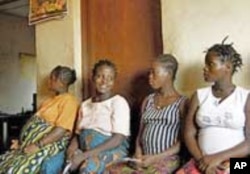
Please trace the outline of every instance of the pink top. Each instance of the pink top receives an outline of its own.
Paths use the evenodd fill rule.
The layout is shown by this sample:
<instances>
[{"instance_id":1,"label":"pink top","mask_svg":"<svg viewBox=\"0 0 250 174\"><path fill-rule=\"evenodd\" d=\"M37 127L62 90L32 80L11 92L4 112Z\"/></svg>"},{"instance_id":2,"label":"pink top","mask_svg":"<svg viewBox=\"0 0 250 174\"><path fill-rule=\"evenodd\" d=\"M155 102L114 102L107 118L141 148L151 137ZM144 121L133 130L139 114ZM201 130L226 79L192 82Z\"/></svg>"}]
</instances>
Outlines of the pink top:
<instances>
[{"instance_id":1,"label":"pink top","mask_svg":"<svg viewBox=\"0 0 250 174\"><path fill-rule=\"evenodd\" d=\"M86 100L81 104L80 111L77 124L77 132L78 132L83 129L93 129L105 135L109 135L109 136L113 133L119 133L123 135L128 136L130 135L130 111L129 106L125 98L119 95L116 95L111 98L108 99L101 102L92 102L92 99L90 98Z\"/></svg>"}]
</instances>

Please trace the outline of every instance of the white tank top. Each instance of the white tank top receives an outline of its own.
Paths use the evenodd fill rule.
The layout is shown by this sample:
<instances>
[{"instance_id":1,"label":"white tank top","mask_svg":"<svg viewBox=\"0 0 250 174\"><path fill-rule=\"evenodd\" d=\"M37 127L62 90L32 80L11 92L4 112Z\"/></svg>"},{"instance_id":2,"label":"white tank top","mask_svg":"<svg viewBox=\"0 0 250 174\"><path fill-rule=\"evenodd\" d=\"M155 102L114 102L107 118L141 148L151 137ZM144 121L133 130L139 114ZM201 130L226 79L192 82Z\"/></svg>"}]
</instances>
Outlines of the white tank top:
<instances>
[{"instance_id":1,"label":"white tank top","mask_svg":"<svg viewBox=\"0 0 250 174\"><path fill-rule=\"evenodd\" d=\"M211 154L215 153L231 148L236 145L244 141L245 137L244 133L245 121L246 120L244 111L247 98L249 91L245 89L240 87L236 87L232 94L231 94L220 103L219 104L220 98L216 98L212 93L212 87L208 87L197 90L198 97L199 103L199 108L196 117L196 121L200 129L198 137L199 145L201 149L203 154Z\"/></svg>"}]
</instances>

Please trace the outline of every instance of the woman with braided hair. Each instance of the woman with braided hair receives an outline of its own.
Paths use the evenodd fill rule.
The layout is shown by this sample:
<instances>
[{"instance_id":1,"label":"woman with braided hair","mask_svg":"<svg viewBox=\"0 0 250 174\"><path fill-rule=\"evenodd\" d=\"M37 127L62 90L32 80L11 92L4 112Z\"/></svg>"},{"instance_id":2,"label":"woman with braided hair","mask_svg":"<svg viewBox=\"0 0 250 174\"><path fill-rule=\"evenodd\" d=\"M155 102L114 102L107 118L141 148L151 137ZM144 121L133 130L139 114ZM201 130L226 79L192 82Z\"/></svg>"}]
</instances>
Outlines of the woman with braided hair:
<instances>
[{"instance_id":1,"label":"woman with braided hair","mask_svg":"<svg viewBox=\"0 0 250 174\"><path fill-rule=\"evenodd\" d=\"M224 174L229 173L229 159L235 157L244 157L249 154L250 134L250 102L249 91L241 87L235 85L232 80L232 77L242 65L241 55L233 48L232 44L224 44L224 40L221 44L216 44L209 48L205 56L204 79L208 82L213 82L212 86L199 89L194 93L191 99L189 110L187 114L184 129L184 137L186 145L193 158L185 165L177 171L177 174L197 174L201 173L208 174Z\"/></svg>"},{"instance_id":2,"label":"woman with braided hair","mask_svg":"<svg viewBox=\"0 0 250 174\"><path fill-rule=\"evenodd\" d=\"M55 94L53 97L49 98L42 103L38 110L28 121L24 126L20 134L20 139L15 141L11 146L11 150L0 156L0 174L36 174L41 173L41 166L45 160L65 150L70 138L74 124L75 119L77 114L78 104L77 98L68 93L69 86L75 82L76 78L75 70L70 69L69 67L61 66L57 66L51 71L48 85L51 91Z\"/></svg>"}]
</instances>

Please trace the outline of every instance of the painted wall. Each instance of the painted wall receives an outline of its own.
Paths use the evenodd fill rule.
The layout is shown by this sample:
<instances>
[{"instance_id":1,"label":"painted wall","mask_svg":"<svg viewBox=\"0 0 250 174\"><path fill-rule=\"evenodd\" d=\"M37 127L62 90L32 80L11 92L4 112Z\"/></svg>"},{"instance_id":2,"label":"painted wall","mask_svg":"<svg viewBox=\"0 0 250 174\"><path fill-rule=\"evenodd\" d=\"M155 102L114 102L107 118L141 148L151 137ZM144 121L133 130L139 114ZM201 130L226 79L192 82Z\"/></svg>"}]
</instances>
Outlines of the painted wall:
<instances>
[{"instance_id":1,"label":"painted wall","mask_svg":"<svg viewBox=\"0 0 250 174\"><path fill-rule=\"evenodd\" d=\"M100 59L106 58L113 61L117 65L118 73L117 82L115 86L117 92L125 96L133 106L138 101L141 105L141 98L144 98L149 87L147 77L147 72L151 62L155 57L162 53L161 23L160 14L160 0L140 0L126 1L108 0L104 1L96 0L83 0L82 6L83 16L83 34L83 46L85 50L84 57L84 78L85 98L90 95L90 89L88 92L87 88L92 89L88 83L91 81L91 70L94 64Z\"/></svg>"},{"instance_id":2,"label":"painted wall","mask_svg":"<svg viewBox=\"0 0 250 174\"><path fill-rule=\"evenodd\" d=\"M54 67L58 65L68 66L77 70L77 76L78 80L70 89L72 93L76 94L77 97L81 98L81 42L80 14L80 1L74 1L68 1L69 7L67 16L62 19L53 20L41 23L36 25L36 38L37 60L37 76L38 100L38 104L46 97L50 94L47 87L47 79L49 74Z\"/></svg>"},{"instance_id":3,"label":"painted wall","mask_svg":"<svg viewBox=\"0 0 250 174\"><path fill-rule=\"evenodd\" d=\"M20 53L35 54L35 38L34 27L29 27L25 18L4 15L0 15L0 39L1 37L0 46L0 106L0 111L13 114L21 112L23 107L24 111L33 109L32 102L32 94L36 92L35 57L25 55L20 57Z\"/></svg>"},{"instance_id":4,"label":"painted wall","mask_svg":"<svg viewBox=\"0 0 250 174\"><path fill-rule=\"evenodd\" d=\"M250 52L249 48L250 42L249 36L250 26L250 10L249 12L250 1L246 0L231 1L225 0L211 0L207 1L195 0L161 0L162 6L162 24L163 32L164 52L170 52L176 55L180 64L180 70L178 74L177 87L186 94L191 94L196 88L208 85L203 81L202 70L204 63L205 50L216 43L221 43L225 36L229 36L227 43L233 42L236 49L242 56L244 65L241 71L236 74L234 78L236 84L242 85L247 88L250 88L250 80L249 76L250 72Z\"/></svg>"}]
</instances>

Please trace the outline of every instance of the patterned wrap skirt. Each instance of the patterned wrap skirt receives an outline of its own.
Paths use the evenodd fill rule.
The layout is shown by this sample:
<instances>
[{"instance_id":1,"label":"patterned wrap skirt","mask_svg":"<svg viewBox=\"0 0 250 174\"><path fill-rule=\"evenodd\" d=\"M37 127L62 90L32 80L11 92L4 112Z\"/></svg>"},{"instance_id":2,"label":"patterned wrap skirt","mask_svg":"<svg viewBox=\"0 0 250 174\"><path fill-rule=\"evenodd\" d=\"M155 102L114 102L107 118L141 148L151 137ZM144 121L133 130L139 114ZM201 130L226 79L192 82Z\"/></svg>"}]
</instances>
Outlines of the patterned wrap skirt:
<instances>
[{"instance_id":1,"label":"patterned wrap skirt","mask_svg":"<svg viewBox=\"0 0 250 174\"><path fill-rule=\"evenodd\" d=\"M198 168L196 165L195 161L196 160L192 159L191 160L187 162L184 166L177 171L176 174L202 174L202 173ZM228 161L223 164L226 166L228 166L223 170L216 170L216 174L229 174L230 172L229 165L230 167L229 161Z\"/></svg>"},{"instance_id":2,"label":"patterned wrap skirt","mask_svg":"<svg viewBox=\"0 0 250 174\"><path fill-rule=\"evenodd\" d=\"M117 147L100 153L96 156L89 157L81 166L81 174L103 174L105 168L115 162L117 162L121 160L128 155L128 140L124 140L121 145ZM97 131L90 129L86 129L81 132L79 137L80 147L83 151L89 150L94 148L111 138L111 136L107 136Z\"/></svg>"},{"instance_id":3,"label":"patterned wrap skirt","mask_svg":"<svg viewBox=\"0 0 250 174\"><path fill-rule=\"evenodd\" d=\"M35 153L27 154L22 151L28 145L36 142L49 133L54 127L49 124L43 119L37 116L33 116L24 126L20 134L20 149L16 150L9 151L4 154L0 156L0 174L38 174L42 165L43 161L44 161L50 157L53 156L61 151L65 150L69 140L69 136L65 135L62 139L53 143L45 145L36 152Z\"/></svg>"},{"instance_id":4,"label":"patterned wrap skirt","mask_svg":"<svg viewBox=\"0 0 250 174\"><path fill-rule=\"evenodd\" d=\"M168 157L160 161L157 161L157 163L151 165L145 168L135 169L131 164L133 163L126 162L118 163L111 166L107 169L106 173L109 174L169 174L174 173L179 166L180 164L179 156L175 155Z\"/></svg>"}]
</instances>

